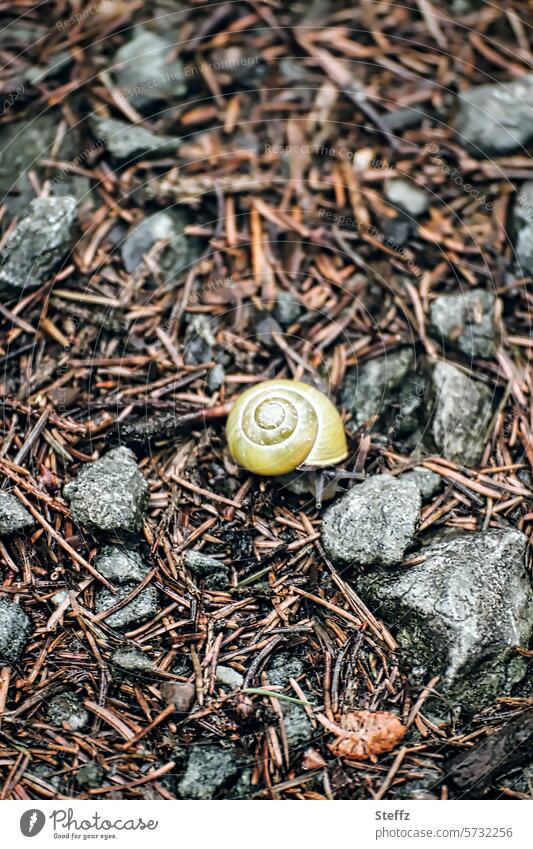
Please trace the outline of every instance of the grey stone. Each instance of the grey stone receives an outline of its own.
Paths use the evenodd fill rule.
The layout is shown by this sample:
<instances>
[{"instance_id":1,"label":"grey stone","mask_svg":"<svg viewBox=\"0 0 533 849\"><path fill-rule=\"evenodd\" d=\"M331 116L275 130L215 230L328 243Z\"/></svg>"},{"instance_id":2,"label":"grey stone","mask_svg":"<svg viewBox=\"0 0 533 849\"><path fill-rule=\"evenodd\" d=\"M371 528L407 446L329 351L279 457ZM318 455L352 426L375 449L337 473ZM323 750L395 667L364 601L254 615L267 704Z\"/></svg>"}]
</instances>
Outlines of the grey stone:
<instances>
[{"instance_id":1,"label":"grey stone","mask_svg":"<svg viewBox=\"0 0 533 849\"><path fill-rule=\"evenodd\" d=\"M276 654L266 670L269 684L277 686L286 687L289 683L289 678L297 679L303 674L304 668L302 661L298 658L290 655L289 653L283 652Z\"/></svg>"},{"instance_id":2,"label":"grey stone","mask_svg":"<svg viewBox=\"0 0 533 849\"><path fill-rule=\"evenodd\" d=\"M283 702L282 709L288 744L290 748L303 746L311 741L315 733L310 721L303 707L299 705L292 703Z\"/></svg>"},{"instance_id":3,"label":"grey stone","mask_svg":"<svg viewBox=\"0 0 533 849\"><path fill-rule=\"evenodd\" d=\"M170 278L186 268L198 257L200 250L200 240L184 235L184 228L189 222L186 212L181 210L163 210L145 218L138 224L133 227L122 244L121 253L125 269L130 273L135 271L142 263L145 256L157 242L162 241L168 242L158 255L158 263L166 278Z\"/></svg>"},{"instance_id":4,"label":"grey stone","mask_svg":"<svg viewBox=\"0 0 533 849\"><path fill-rule=\"evenodd\" d=\"M302 312L302 306L295 297L288 292L280 292L277 299L273 312L274 317L282 327L287 327L296 322L299 318Z\"/></svg>"},{"instance_id":5,"label":"grey stone","mask_svg":"<svg viewBox=\"0 0 533 849\"><path fill-rule=\"evenodd\" d=\"M243 686L244 679L243 676L236 670L230 667L222 666L217 666L216 671L216 680L217 682L235 689Z\"/></svg>"},{"instance_id":6,"label":"grey stone","mask_svg":"<svg viewBox=\"0 0 533 849\"><path fill-rule=\"evenodd\" d=\"M229 581L229 568L222 562L213 557L194 550L189 550L185 552L183 560L185 565L192 573L194 577L205 581L206 586L211 589L223 589L227 588Z\"/></svg>"},{"instance_id":7,"label":"grey stone","mask_svg":"<svg viewBox=\"0 0 533 849\"><path fill-rule=\"evenodd\" d=\"M120 672L133 675L140 674L153 671L153 664L149 657L142 651L131 645L120 646L115 650L111 656L110 661L113 668Z\"/></svg>"},{"instance_id":8,"label":"grey stone","mask_svg":"<svg viewBox=\"0 0 533 849\"><path fill-rule=\"evenodd\" d=\"M517 264L519 272L526 275L533 274L533 181L528 181L523 183L515 202L513 212L512 223L515 239L515 251Z\"/></svg>"},{"instance_id":9,"label":"grey stone","mask_svg":"<svg viewBox=\"0 0 533 849\"><path fill-rule=\"evenodd\" d=\"M438 451L447 459L466 465L475 465L479 460L483 451L485 435L491 419L491 390L447 362L437 362L431 373L431 384L428 399L428 412L431 417L430 426L430 434Z\"/></svg>"},{"instance_id":10,"label":"grey stone","mask_svg":"<svg viewBox=\"0 0 533 849\"><path fill-rule=\"evenodd\" d=\"M44 167L40 165L40 161L49 157L57 134L60 117L56 111L48 111L38 117L27 120L3 123L0 128L0 200L6 192L16 192L21 194L22 206L26 205L35 194L27 177L29 170L36 171L39 176L43 177ZM67 159L75 154L75 144L71 134L67 133L56 157L60 159Z\"/></svg>"},{"instance_id":11,"label":"grey stone","mask_svg":"<svg viewBox=\"0 0 533 849\"><path fill-rule=\"evenodd\" d=\"M388 202L413 217L418 217L427 211L431 201L431 197L428 192L411 181L403 178L396 178L385 182L384 194Z\"/></svg>"},{"instance_id":12,"label":"grey stone","mask_svg":"<svg viewBox=\"0 0 533 849\"><path fill-rule=\"evenodd\" d=\"M33 289L43 284L71 248L74 237L74 225L76 218L76 200L70 196L59 197L38 198L31 202L29 211L19 223L7 241L0 269L0 291Z\"/></svg>"},{"instance_id":13,"label":"grey stone","mask_svg":"<svg viewBox=\"0 0 533 849\"><path fill-rule=\"evenodd\" d=\"M67 484L62 492L70 503L72 517L80 524L111 531L123 530L129 532L135 532L141 530L148 502L148 484L137 465L133 452L123 446L111 450L104 457L83 467L75 480Z\"/></svg>"},{"instance_id":14,"label":"grey stone","mask_svg":"<svg viewBox=\"0 0 533 849\"><path fill-rule=\"evenodd\" d=\"M158 156L175 153L180 142L178 138L159 135L152 132L143 127L129 124L119 120L97 116L91 120L93 131L97 137L102 140L110 154L117 160L126 160L139 155L150 156Z\"/></svg>"},{"instance_id":15,"label":"grey stone","mask_svg":"<svg viewBox=\"0 0 533 849\"><path fill-rule=\"evenodd\" d=\"M217 363L209 370L206 381L208 390L210 393L214 393L224 384L225 378L225 372L224 368L221 364Z\"/></svg>"},{"instance_id":16,"label":"grey stone","mask_svg":"<svg viewBox=\"0 0 533 849\"><path fill-rule=\"evenodd\" d=\"M220 793L227 784L236 784L246 768L246 760L234 745L224 746L217 744L207 744L195 743L190 746L189 755L184 775L178 785L178 791L181 798L200 800L212 799Z\"/></svg>"},{"instance_id":17,"label":"grey stone","mask_svg":"<svg viewBox=\"0 0 533 849\"><path fill-rule=\"evenodd\" d=\"M145 577L149 570L149 568L143 561L139 553L120 546L106 546L95 560L95 566L100 573L113 583L120 584L131 582L140 581Z\"/></svg>"},{"instance_id":18,"label":"grey stone","mask_svg":"<svg viewBox=\"0 0 533 849\"><path fill-rule=\"evenodd\" d=\"M323 545L328 555L336 564L367 565L376 563L391 564L401 562L406 549L414 536L419 516L421 501L419 489L413 482L383 474L369 478L361 484L353 487L348 493L328 508L324 515L322 530Z\"/></svg>"},{"instance_id":19,"label":"grey stone","mask_svg":"<svg viewBox=\"0 0 533 849\"><path fill-rule=\"evenodd\" d=\"M113 71L124 96L138 109L155 101L168 97L175 97L185 93L186 89L184 71L181 61L177 60L169 63L167 57L175 43L175 39L165 37L139 26L135 28L133 37L116 52L113 63Z\"/></svg>"},{"instance_id":20,"label":"grey stone","mask_svg":"<svg viewBox=\"0 0 533 849\"><path fill-rule=\"evenodd\" d=\"M15 662L19 659L32 631L32 624L30 618L24 611L20 605L5 598L0 598L0 659L10 662Z\"/></svg>"},{"instance_id":21,"label":"grey stone","mask_svg":"<svg viewBox=\"0 0 533 849\"><path fill-rule=\"evenodd\" d=\"M444 339L447 344L470 357L478 357L493 358L496 352L497 332L495 313L496 299L491 293L481 289L475 289L458 294L447 294L436 297L431 306L431 322L430 329L433 336L438 339Z\"/></svg>"},{"instance_id":22,"label":"grey stone","mask_svg":"<svg viewBox=\"0 0 533 849\"><path fill-rule=\"evenodd\" d=\"M382 120L385 125L390 130L394 132L399 132L405 129L416 127L420 125L427 114L424 110L419 107L404 107L391 111L383 115Z\"/></svg>"},{"instance_id":23,"label":"grey stone","mask_svg":"<svg viewBox=\"0 0 533 849\"><path fill-rule=\"evenodd\" d=\"M185 336L185 344L184 359L186 364L192 365L209 361L213 359L213 348L216 343L211 322L207 316L199 314L194 316L188 321Z\"/></svg>"},{"instance_id":24,"label":"grey stone","mask_svg":"<svg viewBox=\"0 0 533 849\"><path fill-rule=\"evenodd\" d=\"M440 490L442 486L442 480L441 476L423 467L417 467L399 476L399 479L403 481L412 481L418 487L422 500L428 500Z\"/></svg>"},{"instance_id":25,"label":"grey stone","mask_svg":"<svg viewBox=\"0 0 533 849\"><path fill-rule=\"evenodd\" d=\"M89 715L76 694L72 692L64 692L52 697L48 703L47 710L47 717L50 722L55 725L61 727L65 725L72 731L76 731L80 730L86 726L89 719Z\"/></svg>"},{"instance_id":26,"label":"grey stone","mask_svg":"<svg viewBox=\"0 0 533 849\"><path fill-rule=\"evenodd\" d=\"M89 762L83 766L76 772L75 777L76 783L81 787L95 788L101 786L104 776L104 769L95 762Z\"/></svg>"},{"instance_id":27,"label":"grey stone","mask_svg":"<svg viewBox=\"0 0 533 849\"><path fill-rule=\"evenodd\" d=\"M527 662L515 650L527 646L533 626L533 596L524 565L524 555L527 545L527 538L517 530L490 530L474 534L464 534L438 542L425 549L426 561L405 569L378 570L360 577L356 585L374 613L383 618L397 638L405 657L411 663L413 680L422 685L435 673L441 676L437 689L450 701L474 710L489 704L496 698L509 694L513 685L523 677Z\"/></svg>"},{"instance_id":28,"label":"grey stone","mask_svg":"<svg viewBox=\"0 0 533 849\"><path fill-rule=\"evenodd\" d=\"M382 416L391 403L398 398L409 372L413 368L415 360L414 353L411 348L403 348L368 361L356 368L347 371L340 398L341 406L351 411L353 421L356 427L360 427L371 417L375 415Z\"/></svg>"},{"instance_id":29,"label":"grey stone","mask_svg":"<svg viewBox=\"0 0 533 849\"><path fill-rule=\"evenodd\" d=\"M460 143L475 154L503 154L518 150L533 137L533 73L509 82L474 87L460 93L458 98L459 108L456 127Z\"/></svg>"},{"instance_id":30,"label":"grey stone","mask_svg":"<svg viewBox=\"0 0 533 849\"><path fill-rule=\"evenodd\" d=\"M17 497L7 492L0 492L0 535L8 534L33 524L34 520L31 515L21 503Z\"/></svg>"},{"instance_id":31,"label":"grey stone","mask_svg":"<svg viewBox=\"0 0 533 849\"><path fill-rule=\"evenodd\" d=\"M158 611L158 593L154 586L148 585L130 602L105 619L104 623L112 628L121 629L139 625L152 618ZM110 608L129 595L136 585L132 583L120 585L117 589L118 593L114 594L106 588L99 589L95 598L95 612L99 613Z\"/></svg>"}]
</instances>

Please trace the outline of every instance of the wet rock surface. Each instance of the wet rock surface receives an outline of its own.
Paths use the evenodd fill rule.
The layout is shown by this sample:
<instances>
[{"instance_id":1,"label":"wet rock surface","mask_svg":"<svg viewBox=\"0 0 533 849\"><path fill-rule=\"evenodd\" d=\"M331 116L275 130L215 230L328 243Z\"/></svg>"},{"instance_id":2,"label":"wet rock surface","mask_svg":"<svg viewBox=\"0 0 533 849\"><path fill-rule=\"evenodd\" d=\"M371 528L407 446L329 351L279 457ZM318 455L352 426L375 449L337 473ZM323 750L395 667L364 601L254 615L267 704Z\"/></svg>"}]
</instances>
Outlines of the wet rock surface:
<instances>
[{"instance_id":1,"label":"wet rock surface","mask_svg":"<svg viewBox=\"0 0 533 849\"><path fill-rule=\"evenodd\" d=\"M508 82L474 87L461 92L458 99L458 113L456 126L459 142L475 154L503 154L518 150L533 137L533 73Z\"/></svg>"},{"instance_id":2,"label":"wet rock surface","mask_svg":"<svg viewBox=\"0 0 533 849\"><path fill-rule=\"evenodd\" d=\"M48 703L47 710L47 717L50 722L58 727L62 727L66 726L69 730L74 731L80 730L86 726L89 719L89 715L76 694L71 692L65 692L52 697Z\"/></svg>"},{"instance_id":3,"label":"wet rock surface","mask_svg":"<svg viewBox=\"0 0 533 849\"><path fill-rule=\"evenodd\" d=\"M5 492L0 492L0 535L8 534L20 529L30 526L34 523L34 519L27 509L24 507L16 496Z\"/></svg>"},{"instance_id":4,"label":"wet rock surface","mask_svg":"<svg viewBox=\"0 0 533 849\"><path fill-rule=\"evenodd\" d=\"M0 149L2 153L0 160L0 198L6 193L11 192L15 193L10 200L14 202L18 212L19 199L23 207L31 200L33 193L28 176L29 171L36 171L41 177L44 167L40 161L49 157L56 136L60 116L54 111L48 111L30 120L15 121L3 124L0 130ZM58 158L67 159L74 155L75 147L71 135L67 134L58 152Z\"/></svg>"},{"instance_id":5,"label":"wet rock surface","mask_svg":"<svg viewBox=\"0 0 533 849\"><path fill-rule=\"evenodd\" d=\"M112 628L123 629L139 625L153 617L158 611L158 594L155 587L148 585L142 590L128 603L104 619L105 624ZM95 599L95 612L100 613L112 607L130 594L136 585L132 583L119 585L116 595L104 587L97 592Z\"/></svg>"},{"instance_id":6,"label":"wet rock surface","mask_svg":"<svg viewBox=\"0 0 533 849\"><path fill-rule=\"evenodd\" d=\"M39 198L32 202L29 209L7 241L0 268L0 291L22 291L35 288L44 283L59 263L64 259L74 240L74 226L76 218L76 200L70 196Z\"/></svg>"},{"instance_id":7,"label":"wet rock surface","mask_svg":"<svg viewBox=\"0 0 533 849\"><path fill-rule=\"evenodd\" d=\"M228 788L241 783L241 792L237 795L245 795L246 785L249 790L249 772L246 767L247 759L237 749L234 745L224 746L217 744L195 744L191 746L184 776L178 784L178 791L181 798L202 800L215 798L225 789L224 798L228 798Z\"/></svg>"},{"instance_id":8,"label":"wet rock surface","mask_svg":"<svg viewBox=\"0 0 533 849\"><path fill-rule=\"evenodd\" d=\"M119 673L129 674L133 676L144 673L147 673L153 670L153 665L148 655L139 649L132 645L119 646L111 656L111 663L115 672Z\"/></svg>"},{"instance_id":9,"label":"wet rock surface","mask_svg":"<svg viewBox=\"0 0 533 849\"><path fill-rule=\"evenodd\" d=\"M95 566L99 572L111 582L121 584L130 582L141 581L149 571L149 567L144 563L139 553L120 546L106 546L95 560Z\"/></svg>"},{"instance_id":10,"label":"wet rock surface","mask_svg":"<svg viewBox=\"0 0 533 849\"><path fill-rule=\"evenodd\" d=\"M184 210L163 210L145 218L138 224L134 226L124 241L121 250L122 258L127 272L134 272L142 263L144 258L157 242L163 241L168 243L158 255L158 262L167 279L185 269L192 261L198 257L200 248L199 240L184 235L184 227L190 222Z\"/></svg>"},{"instance_id":11,"label":"wet rock surface","mask_svg":"<svg viewBox=\"0 0 533 849\"><path fill-rule=\"evenodd\" d=\"M431 417L429 430L436 449L447 459L469 466L475 465L479 460L483 450L485 437L491 418L493 393L489 387L475 380L448 362L438 362L431 371L430 386L428 397L428 418Z\"/></svg>"},{"instance_id":12,"label":"wet rock surface","mask_svg":"<svg viewBox=\"0 0 533 849\"><path fill-rule=\"evenodd\" d=\"M214 557L192 550L185 552L183 560L184 564L191 572L196 579L205 581L206 586L211 589L222 589L227 588L229 581L229 569L224 563Z\"/></svg>"},{"instance_id":13,"label":"wet rock surface","mask_svg":"<svg viewBox=\"0 0 533 849\"><path fill-rule=\"evenodd\" d=\"M113 72L119 85L128 101L137 108L141 109L155 101L171 96L175 97L185 93L186 89L183 65L180 61L169 62L167 58L175 43L175 39L168 39L145 28L137 26L133 35L115 54L113 62Z\"/></svg>"},{"instance_id":14,"label":"wet rock surface","mask_svg":"<svg viewBox=\"0 0 533 849\"><path fill-rule=\"evenodd\" d=\"M242 687L244 680L243 676L236 670L230 667L220 665L216 669L216 681L219 683L234 689Z\"/></svg>"},{"instance_id":15,"label":"wet rock surface","mask_svg":"<svg viewBox=\"0 0 533 849\"><path fill-rule=\"evenodd\" d=\"M148 502L148 484L138 467L133 452L126 448L120 447L112 450L95 462L82 467L76 479L66 485L62 492L69 502L73 519L81 524L109 531L118 531L135 532L141 529Z\"/></svg>"},{"instance_id":16,"label":"wet rock surface","mask_svg":"<svg viewBox=\"0 0 533 849\"><path fill-rule=\"evenodd\" d=\"M401 178L386 181L384 192L386 198L390 204L415 218L420 216L427 211L431 202L431 195L425 190L416 184L409 180Z\"/></svg>"},{"instance_id":17,"label":"wet rock surface","mask_svg":"<svg viewBox=\"0 0 533 849\"><path fill-rule=\"evenodd\" d=\"M400 481L410 481L414 483L419 490L422 500L428 500L434 496L442 487L442 480L441 476L423 467L416 467L400 476Z\"/></svg>"},{"instance_id":18,"label":"wet rock surface","mask_svg":"<svg viewBox=\"0 0 533 849\"><path fill-rule=\"evenodd\" d=\"M421 504L419 488L411 481L407 481L384 474L369 478L363 483L353 487L345 496L338 500L325 512L322 529L322 541L327 554L335 563L347 565L368 565L376 563L390 564L400 562L415 533Z\"/></svg>"},{"instance_id":19,"label":"wet rock surface","mask_svg":"<svg viewBox=\"0 0 533 849\"><path fill-rule=\"evenodd\" d=\"M32 631L32 624L29 617L18 603L13 602L6 598L0 598L0 660L16 663L20 657Z\"/></svg>"},{"instance_id":20,"label":"wet rock surface","mask_svg":"<svg viewBox=\"0 0 533 849\"><path fill-rule=\"evenodd\" d=\"M159 156L176 152L179 142L178 138L159 135L154 133L139 125L132 125L118 119L95 117L92 122L93 131L97 138L102 140L112 157L120 161L129 159L139 155L152 156Z\"/></svg>"},{"instance_id":21,"label":"wet rock surface","mask_svg":"<svg viewBox=\"0 0 533 849\"><path fill-rule=\"evenodd\" d=\"M518 193L513 210L512 223L515 239L515 249L517 269L520 274L533 274L533 181L525 181Z\"/></svg>"},{"instance_id":22,"label":"wet rock surface","mask_svg":"<svg viewBox=\"0 0 533 849\"><path fill-rule=\"evenodd\" d=\"M403 388L410 371L414 367L415 358L413 350L409 348L402 348L386 355L372 359L358 367L347 372L341 393L341 406L351 411L352 420L356 427L360 427L374 415L383 416L393 402L397 400Z\"/></svg>"},{"instance_id":23,"label":"wet rock surface","mask_svg":"<svg viewBox=\"0 0 533 849\"><path fill-rule=\"evenodd\" d=\"M374 571L360 577L357 583L358 590L376 615L385 621L397 638L404 656L411 665L413 678L422 685L434 674L442 676L437 688L452 706L474 710L489 704L497 697L510 693L512 687L525 674L526 662L517 652L517 648L527 646L533 626L533 596L524 565L527 538L518 531L492 529L474 534L462 533L454 538L442 540L424 549L425 561L409 568Z\"/></svg>"},{"instance_id":24,"label":"wet rock surface","mask_svg":"<svg viewBox=\"0 0 533 849\"><path fill-rule=\"evenodd\" d=\"M431 304L431 333L437 339L471 357L480 357L491 358L496 354L497 340L497 332L495 312L496 302L495 297L487 291L477 289L458 294L441 295Z\"/></svg>"}]
</instances>

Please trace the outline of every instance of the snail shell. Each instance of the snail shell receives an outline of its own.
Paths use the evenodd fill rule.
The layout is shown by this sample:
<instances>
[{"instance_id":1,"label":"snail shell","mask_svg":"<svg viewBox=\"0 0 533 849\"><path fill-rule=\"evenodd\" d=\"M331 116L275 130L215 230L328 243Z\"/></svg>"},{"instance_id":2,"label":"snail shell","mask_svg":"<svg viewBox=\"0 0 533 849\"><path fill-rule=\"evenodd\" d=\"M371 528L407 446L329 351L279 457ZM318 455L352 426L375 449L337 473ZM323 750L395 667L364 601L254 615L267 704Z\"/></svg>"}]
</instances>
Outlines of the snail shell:
<instances>
[{"instance_id":1,"label":"snail shell","mask_svg":"<svg viewBox=\"0 0 533 849\"><path fill-rule=\"evenodd\" d=\"M334 465L344 459L348 453L346 438L341 418L331 401L320 391L304 383L293 380L271 380L246 389L235 403L228 417L226 430L229 449L237 464L259 475L281 475L293 471L303 464L313 467Z\"/></svg>"}]
</instances>

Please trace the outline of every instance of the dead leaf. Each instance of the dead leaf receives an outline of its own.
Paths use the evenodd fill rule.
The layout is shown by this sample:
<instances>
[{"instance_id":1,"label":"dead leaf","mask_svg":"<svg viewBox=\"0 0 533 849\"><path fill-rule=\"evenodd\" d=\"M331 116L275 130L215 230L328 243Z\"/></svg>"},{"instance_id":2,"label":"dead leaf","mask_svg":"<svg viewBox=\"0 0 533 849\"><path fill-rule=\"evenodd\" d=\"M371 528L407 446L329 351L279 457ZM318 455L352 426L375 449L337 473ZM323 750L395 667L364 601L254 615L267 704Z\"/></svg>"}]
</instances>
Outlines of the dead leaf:
<instances>
[{"instance_id":1,"label":"dead leaf","mask_svg":"<svg viewBox=\"0 0 533 849\"><path fill-rule=\"evenodd\" d=\"M375 760L376 756L393 749L404 736L406 729L395 714L385 711L371 711L361 710L344 714L337 725L322 714L317 716L322 725L338 737L329 747L333 755L359 760L370 759Z\"/></svg>"}]
</instances>

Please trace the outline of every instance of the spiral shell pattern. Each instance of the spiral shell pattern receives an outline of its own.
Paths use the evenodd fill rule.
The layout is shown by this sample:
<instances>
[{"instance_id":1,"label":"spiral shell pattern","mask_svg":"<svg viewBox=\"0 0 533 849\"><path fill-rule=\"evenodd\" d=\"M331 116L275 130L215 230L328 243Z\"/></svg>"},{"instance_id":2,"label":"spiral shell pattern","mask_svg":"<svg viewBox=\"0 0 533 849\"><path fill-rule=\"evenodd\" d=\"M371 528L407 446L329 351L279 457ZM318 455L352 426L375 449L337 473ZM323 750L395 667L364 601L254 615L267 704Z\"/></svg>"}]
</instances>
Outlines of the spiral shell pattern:
<instances>
[{"instance_id":1,"label":"spiral shell pattern","mask_svg":"<svg viewBox=\"0 0 533 849\"><path fill-rule=\"evenodd\" d=\"M230 412L226 428L229 450L238 464L259 475L282 475L294 470L303 464L316 467L331 465L339 462L347 456L347 444L341 419L334 406L323 393L306 384L291 380L271 380L250 388L241 395Z\"/></svg>"}]
</instances>

